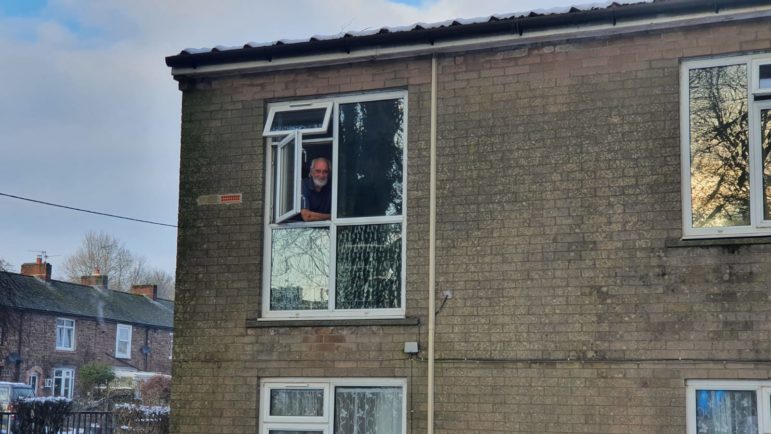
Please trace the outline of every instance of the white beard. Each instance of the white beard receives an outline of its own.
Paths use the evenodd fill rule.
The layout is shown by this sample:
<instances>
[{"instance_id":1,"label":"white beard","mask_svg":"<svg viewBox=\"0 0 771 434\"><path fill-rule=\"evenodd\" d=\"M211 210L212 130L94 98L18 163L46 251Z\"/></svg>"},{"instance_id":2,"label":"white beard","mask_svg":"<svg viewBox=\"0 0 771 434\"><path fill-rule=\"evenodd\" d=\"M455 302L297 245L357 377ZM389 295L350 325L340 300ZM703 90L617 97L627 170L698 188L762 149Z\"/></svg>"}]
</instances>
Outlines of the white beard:
<instances>
[{"instance_id":1,"label":"white beard","mask_svg":"<svg viewBox=\"0 0 771 434\"><path fill-rule=\"evenodd\" d=\"M312 178L313 182L315 187L320 188L322 188L327 185L328 181L328 179L321 181L316 180L318 179Z\"/></svg>"}]
</instances>

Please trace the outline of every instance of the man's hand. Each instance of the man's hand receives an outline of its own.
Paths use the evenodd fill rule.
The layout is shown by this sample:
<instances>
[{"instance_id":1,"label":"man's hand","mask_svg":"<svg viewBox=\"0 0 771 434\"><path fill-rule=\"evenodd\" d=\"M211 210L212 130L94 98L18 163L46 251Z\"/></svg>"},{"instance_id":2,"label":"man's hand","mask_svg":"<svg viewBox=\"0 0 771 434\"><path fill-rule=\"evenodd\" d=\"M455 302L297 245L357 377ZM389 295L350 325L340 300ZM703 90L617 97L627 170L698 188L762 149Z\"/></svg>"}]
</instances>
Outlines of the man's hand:
<instances>
[{"instance_id":1,"label":"man's hand","mask_svg":"<svg viewBox=\"0 0 771 434\"><path fill-rule=\"evenodd\" d=\"M302 219L307 222L314 221L318 221L329 220L331 217L331 215L327 213L320 213L311 211L308 209L301 209L301 215Z\"/></svg>"}]
</instances>

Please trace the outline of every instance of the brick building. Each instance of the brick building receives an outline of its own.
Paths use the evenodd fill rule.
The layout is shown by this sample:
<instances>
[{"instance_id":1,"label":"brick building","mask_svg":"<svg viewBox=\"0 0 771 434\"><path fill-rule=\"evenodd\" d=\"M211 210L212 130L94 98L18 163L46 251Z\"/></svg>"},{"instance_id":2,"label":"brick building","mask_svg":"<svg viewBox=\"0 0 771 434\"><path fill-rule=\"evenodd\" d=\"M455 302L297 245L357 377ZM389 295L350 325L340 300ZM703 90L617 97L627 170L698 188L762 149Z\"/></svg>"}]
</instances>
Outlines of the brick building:
<instances>
[{"instance_id":1,"label":"brick building","mask_svg":"<svg viewBox=\"0 0 771 434\"><path fill-rule=\"evenodd\" d=\"M52 266L39 258L36 262L21 265L21 274L0 271L0 381L24 382L34 386L38 396L57 396L78 397L82 393L78 384L78 370L83 364L98 361L111 365L119 376L130 377L140 373L171 374L171 348L173 336L173 301L157 299L157 287L153 285L137 285L128 293L109 289L107 275L83 276L81 285L51 279Z\"/></svg>"},{"instance_id":2,"label":"brick building","mask_svg":"<svg viewBox=\"0 0 771 434\"><path fill-rule=\"evenodd\" d=\"M771 78L771 1L658 0L633 4L567 8L553 13L513 14L262 45L186 51L166 59L182 92L182 126L175 375L172 432L249 433L303 432L326 433L700 433L731 425L727 432L771 432L771 223L768 155ZM308 223L297 218L311 161L319 156L331 160L331 217Z\"/></svg>"}]
</instances>

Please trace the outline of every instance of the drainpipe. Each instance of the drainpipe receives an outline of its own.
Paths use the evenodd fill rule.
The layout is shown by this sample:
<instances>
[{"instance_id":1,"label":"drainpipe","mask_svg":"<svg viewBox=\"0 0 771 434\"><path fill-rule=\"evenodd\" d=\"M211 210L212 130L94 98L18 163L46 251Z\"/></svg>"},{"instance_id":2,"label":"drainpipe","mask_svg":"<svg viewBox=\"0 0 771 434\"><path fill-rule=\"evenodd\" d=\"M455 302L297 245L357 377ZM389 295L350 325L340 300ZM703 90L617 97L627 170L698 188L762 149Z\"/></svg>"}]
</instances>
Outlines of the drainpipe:
<instances>
[{"instance_id":1,"label":"drainpipe","mask_svg":"<svg viewBox=\"0 0 771 434\"><path fill-rule=\"evenodd\" d=\"M429 244L429 265L428 336L428 355L427 392L428 396L427 409L427 434L433 434L434 430L434 357L435 313L435 256L436 234L436 161L437 109L437 56L435 53L432 57L430 131L430 177Z\"/></svg>"},{"instance_id":2,"label":"drainpipe","mask_svg":"<svg viewBox=\"0 0 771 434\"><path fill-rule=\"evenodd\" d=\"M19 316L17 340L17 347L18 361L15 361L15 373L14 377L16 382L21 382L20 378L21 376L22 343L25 314L23 310Z\"/></svg>"}]
</instances>

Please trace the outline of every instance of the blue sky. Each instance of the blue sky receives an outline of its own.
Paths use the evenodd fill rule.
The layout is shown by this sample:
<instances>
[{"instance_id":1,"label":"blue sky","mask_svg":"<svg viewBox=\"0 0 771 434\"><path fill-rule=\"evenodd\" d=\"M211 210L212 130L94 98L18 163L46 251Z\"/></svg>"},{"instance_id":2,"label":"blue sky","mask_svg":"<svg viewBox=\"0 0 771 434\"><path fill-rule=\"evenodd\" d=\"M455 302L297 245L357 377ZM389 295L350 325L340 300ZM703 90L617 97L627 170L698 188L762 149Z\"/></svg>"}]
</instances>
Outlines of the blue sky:
<instances>
[{"instance_id":1,"label":"blue sky","mask_svg":"<svg viewBox=\"0 0 771 434\"><path fill-rule=\"evenodd\" d=\"M180 111L181 95L163 59L188 47L208 47L291 38L462 17L472 17L581 3L562 0L482 1L418 0L286 0L282 2L256 0L0 0L0 56L3 60L0 91L0 183L0 192L98 211L175 224L177 219ZM105 231L124 241L130 250L147 258L148 264L174 273L176 256L176 230L69 211L0 197L0 257L18 269L22 263L34 260L36 250L47 250L56 276L63 258L74 252L86 231Z\"/></svg>"}]
</instances>

